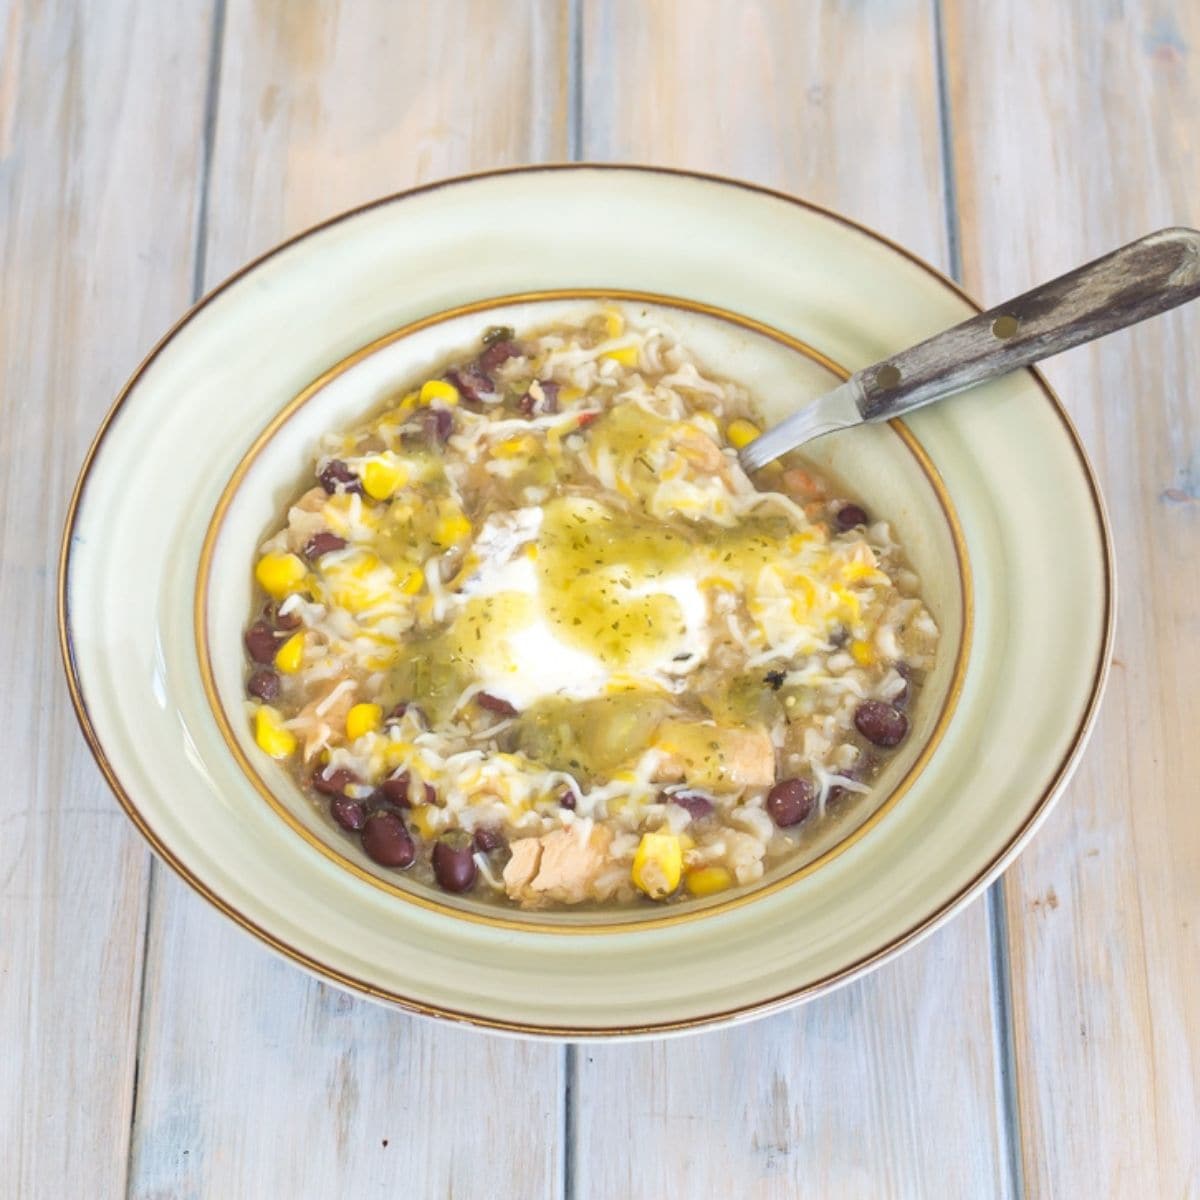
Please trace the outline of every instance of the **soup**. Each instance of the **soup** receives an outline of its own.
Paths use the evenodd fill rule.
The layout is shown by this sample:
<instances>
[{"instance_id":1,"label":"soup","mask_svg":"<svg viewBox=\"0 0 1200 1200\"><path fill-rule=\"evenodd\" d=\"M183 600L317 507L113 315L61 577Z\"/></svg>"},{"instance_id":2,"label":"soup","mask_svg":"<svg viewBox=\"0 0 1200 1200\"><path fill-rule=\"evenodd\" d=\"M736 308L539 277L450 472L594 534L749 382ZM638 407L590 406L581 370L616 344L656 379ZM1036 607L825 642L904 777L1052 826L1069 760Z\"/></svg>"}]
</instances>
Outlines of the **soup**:
<instances>
[{"instance_id":1,"label":"soup","mask_svg":"<svg viewBox=\"0 0 1200 1200\"><path fill-rule=\"evenodd\" d=\"M751 883L799 849L805 834L869 792L884 759L908 734L907 708L933 662L939 633L885 518L869 513L797 462L776 463L748 478L735 452L759 431L752 395L703 367L655 328L633 328L617 310L600 308L587 321L522 332L489 327L474 351L404 390L361 427L325 436L308 488L294 500L254 565L259 600L246 634L248 712L260 750L289 764L314 803L379 866L445 890L520 908L678 903Z\"/></svg>"}]
</instances>

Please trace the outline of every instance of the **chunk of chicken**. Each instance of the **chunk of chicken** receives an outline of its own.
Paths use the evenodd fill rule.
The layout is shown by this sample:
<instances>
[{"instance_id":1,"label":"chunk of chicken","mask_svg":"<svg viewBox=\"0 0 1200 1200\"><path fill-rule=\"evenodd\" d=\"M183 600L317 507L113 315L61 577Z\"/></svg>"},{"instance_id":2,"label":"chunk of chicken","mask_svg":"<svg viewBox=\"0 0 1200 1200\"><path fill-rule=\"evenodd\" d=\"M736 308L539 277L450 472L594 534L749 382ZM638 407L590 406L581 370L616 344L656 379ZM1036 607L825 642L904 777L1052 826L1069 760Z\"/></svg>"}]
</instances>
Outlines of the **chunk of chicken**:
<instances>
[{"instance_id":1,"label":"chunk of chicken","mask_svg":"<svg viewBox=\"0 0 1200 1200\"><path fill-rule=\"evenodd\" d=\"M328 525L322 514L322 509L329 498L323 488L318 486L303 494L289 510L288 515L287 540L288 549L297 554L302 554L306 546L313 536L327 529Z\"/></svg>"},{"instance_id":2,"label":"chunk of chicken","mask_svg":"<svg viewBox=\"0 0 1200 1200\"><path fill-rule=\"evenodd\" d=\"M729 469L729 461L715 441L699 430L681 423L672 433L668 441L670 448L678 453L693 468L704 474L716 474L727 480Z\"/></svg>"},{"instance_id":3,"label":"chunk of chicken","mask_svg":"<svg viewBox=\"0 0 1200 1200\"><path fill-rule=\"evenodd\" d=\"M344 679L325 690L306 704L297 715L293 726L301 736L303 761L307 763L321 750L343 737L348 713L355 703L357 684L352 680Z\"/></svg>"},{"instance_id":4,"label":"chunk of chicken","mask_svg":"<svg viewBox=\"0 0 1200 1200\"><path fill-rule=\"evenodd\" d=\"M594 886L599 875L609 864L608 853L613 833L606 827L580 825L536 837L523 838L512 843L512 857L504 869L503 878L508 896L526 907L538 907L551 902L568 904L605 897L596 893Z\"/></svg>"},{"instance_id":5,"label":"chunk of chicken","mask_svg":"<svg viewBox=\"0 0 1200 1200\"><path fill-rule=\"evenodd\" d=\"M717 791L735 791L747 787L767 787L775 782L775 751L768 732L760 727L733 727L704 722L673 721L664 722L659 729L654 746L662 756L656 774L659 781L672 782L685 781L690 785Z\"/></svg>"}]
</instances>

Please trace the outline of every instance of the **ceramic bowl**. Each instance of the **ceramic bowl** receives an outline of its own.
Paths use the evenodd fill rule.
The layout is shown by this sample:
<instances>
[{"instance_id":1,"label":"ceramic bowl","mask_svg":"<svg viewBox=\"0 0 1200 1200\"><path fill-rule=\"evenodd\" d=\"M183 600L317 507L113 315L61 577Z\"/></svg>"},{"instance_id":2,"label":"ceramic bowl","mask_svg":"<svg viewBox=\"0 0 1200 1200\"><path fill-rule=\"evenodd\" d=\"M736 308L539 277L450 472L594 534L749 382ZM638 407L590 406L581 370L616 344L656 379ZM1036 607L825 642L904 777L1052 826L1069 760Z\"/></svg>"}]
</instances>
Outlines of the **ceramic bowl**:
<instances>
[{"instance_id":1,"label":"ceramic bowl","mask_svg":"<svg viewBox=\"0 0 1200 1200\"><path fill-rule=\"evenodd\" d=\"M897 528L943 633L939 659L913 714L913 734L881 778L873 797L754 886L691 905L529 915L438 894L373 867L252 744L242 706L240 633L251 607L249 567L256 547L298 485L320 434L369 414L390 390L473 343L487 324L538 325L616 302L632 323L667 329L713 370L748 385L773 421L855 369L975 311L952 284L899 248L835 215L748 185L665 171L583 166L495 173L408 192L330 221L259 259L201 301L149 355L114 405L85 462L63 543L60 626L73 697L89 741L123 806L157 851L207 898L268 944L330 980L420 1012L521 1032L577 1037L662 1032L734 1020L815 995L909 945L987 884L1042 818L1080 753L1102 686L1111 634L1113 579L1105 518L1088 463L1058 402L1037 374L1026 371L893 426L846 431L810 447L812 461Z\"/></svg>"}]
</instances>

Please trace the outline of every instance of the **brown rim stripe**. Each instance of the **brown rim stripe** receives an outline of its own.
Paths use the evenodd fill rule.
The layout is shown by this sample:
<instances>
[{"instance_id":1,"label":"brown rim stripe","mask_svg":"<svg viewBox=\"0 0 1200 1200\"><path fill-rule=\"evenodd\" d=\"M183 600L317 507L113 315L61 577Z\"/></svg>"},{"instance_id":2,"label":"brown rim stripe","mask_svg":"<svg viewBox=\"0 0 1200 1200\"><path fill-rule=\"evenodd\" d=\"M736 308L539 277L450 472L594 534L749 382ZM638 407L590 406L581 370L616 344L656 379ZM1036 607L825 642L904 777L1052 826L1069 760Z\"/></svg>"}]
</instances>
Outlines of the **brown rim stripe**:
<instances>
[{"instance_id":1,"label":"brown rim stripe","mask_svg":"<svg viewBox=\"0 0 1200 1200\"><path fill-rule=\"evenodd\" d=\"M86 453L69 504L58 561L57 620L60 646L73 707L93 757L127 815L159 856L205 899L267 945L317 975L374 998L390 1001L405 1010L514 1033L579 1038L617 1037L698 1028L774 1011L797 1001L815 997L888 960L953 916L1008 865L1039 825L1069 779L1095 721L1108 672L1114 634L1115 576L1110 527L1094 472L1072 420L1039 370L1027 368L1063 426L1084 474L1093 503L1104 562L1104 631L1093 673L1093 688L1070 744L1029 813L1005 848L950 898L883 947L809 984L761 1001L692 1018L622 1027L549 1026L493 1019L425 1004L395 995L325 965L280 940L231 907L188 870L144 822L110 764L95 731L82 694L71 640L68 589L71 544L78 512L91 467L125 400L168 343L201 309L269 259L335 224L417 195L478 180L512 175L575 171L636 172L737 188L814 213L887 247L935 279L977 313L984 310L954 280L890 238L825 207L767 187L709 173L634 164L563 163L506 168L457 176L386 196L333 217L299 233L244 265L191 307L154 345L112 403Z\"/></svg>"},{"instance_id":2,"label":"brown rim stripe","mask_svg":"<svg viewBox=\"0 0 1200 1200\"><path fill-rule=\"evenodd\" d=\"M513 305L575 300L612 301L670 307L713 317L769 338L814 361L844 381L850 372L807 344L761 322L711 305L653 293L606 289L565 289L508 295L454 307L410 323L363 346L330 368L287 403L258 435L236 467L219 498L203 542L197 572L193 618L202 685L217 726L234 760L272 810L313 849L363 881L403 900L450 917L521 932L571 935L652 931L725 912L767 896L810 875L852 847L880 823L911 788L941 743L961 695L974 631L973 581L965 539L952 501L935 466L910 430L900 421L889 422L928 479L946 519L959 569L962 632L946 696L931 733L907 772L881 804L859 826L814 859L771 882L707 904L690 903L682 909L665 908L654 915L576 925L484 913L456 907L362 868L304 825L271 789L237 738L233 719L218 695L207 626L209 580L214 553L230 507L249 471L279 431L323 388L381 350L423 330L457 318Z\"/></svg>"}]
</instances>

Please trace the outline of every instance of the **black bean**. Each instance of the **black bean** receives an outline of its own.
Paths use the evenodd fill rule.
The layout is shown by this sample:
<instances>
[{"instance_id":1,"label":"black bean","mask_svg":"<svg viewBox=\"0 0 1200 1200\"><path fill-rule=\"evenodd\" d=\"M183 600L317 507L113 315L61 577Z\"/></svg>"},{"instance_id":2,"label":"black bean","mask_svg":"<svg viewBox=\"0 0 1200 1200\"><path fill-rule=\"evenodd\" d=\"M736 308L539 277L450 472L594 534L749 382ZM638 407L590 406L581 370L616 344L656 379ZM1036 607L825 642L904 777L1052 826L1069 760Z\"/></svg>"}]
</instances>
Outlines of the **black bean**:
<instances>
[{"instance_id":1,"label":"black bean","mask_svg":"<svg viewBox=\"0 0 1200 1200\"><path fill-rule=\"evenodd\" d=\"M293 611L288 613L276 612L274 618L274 623L279 630L291 631L299 628L302 623L299 614Z\"/></svg>"},{"instance_id":2,"label":"black bean","mask_svg":"<svg viewBox=\"0 0 1200 1200\"><path fill-rule=\"evenodd\" d=\"M474 860L470 840L464 845L455 844L444 838L435 844L432 854L432 864L435 877L438 883L444 890L455 893L467 892L474 884L477 876L477 868Z\"/></svg>"},{"instance_id":3,"label":"black bean","mask_svg":"<svg viewBox=\"0 0 1200 1200\"><path fill-rule=\"evenodd\" d=\"M484 853L490 853L505 848L508 844L506 838L500 828L495 826L482 826L474 832L474 847Z\"/></svg>"},{"instance_id":4,"label":"black bean","mask_svg":"<svg viewBox=\"0 0 1200 1200\"><path fill-rule=\"evenodd\" d=\"M422 414L422 429L424 440L435 445L443 445L448 439L453 429L453 418L451 412L447 409L438 407L429 409Z\"/></svg>"},{"instance_id":5,"label":"black bean","mask_svg":"<svg viewBox=\"0 0 1200 1200\"><path fill-rule=\"evenodd\" d=\"M668 797L669 802L677 805L685 809L694 821L699 821L710 815L714 810L714 805L708 798L696 793L680 792Z\"/></svg>"},{"instance_id":6,"label":"black bean","mask_svg":"<svg viewBox=\"0 0 1200 1200\"><path fill-rule=\"evenodd\" d=\"M493 394L495 389L492 379L483 369L473 364L447 371L445 379L455 386L463 398L475 404L481 403L484 396Z\"/></svg>"},{"instance_id":7,"label":"black bean","mask_svg":"<svg viewBox=\"0 0 1200 1200\"><path fill-rule=\"evenodd\" d=\"M506 700L486 692L480 691L475 696L475 700L478 705L488 711L504 717L511 717L517 715L518 710Z\"/></svg>"},{"instance_id":8,"label":"black bean","mask_svg":"<svg viewBox=\"0 0 1200 1200\"><path fill-rule=\"evenodd\" d=\"M263 664L272 663L279 644L278 633L265 621L260 620L248 629L244 636L245 646L251 658L256 662Z\"/></svg>"},{"instance_id":9,"label":"black bean","mask_svg":"<svg viewBox=\"0 0 1200 1200\"><path fill-rule=\"evenodd\" d=\"M361 831L361 840L364 851L372 860L383 866L401 868L411 865L415 857L414 843L400 816L396 813L388 810L380 810L370 814L366 819Z\"/></svg>"},{"instance_id":10,"label":"black bean","mask_svg":"<svg viewBox=\"0 0 1200 1200\"><path fill-rule=\"evenodd\" d=\"M531 391L527 391L519 403L519 409L524 415L529 416L552 414L558 412L557 398L560 387L558 383L551 381L538 381L543 396L536 398Z\"/></svg>"},{"instance_id":11,"label":"black bean","mask_svg":"<svg viewBox=\"0 0 1200 1200\"><path fill-rule=\"evenodd\" d=\"M332 459L320 473L318 477L322 486L327 493L334 494L341 492L362 492L362 483L358 476L342 460Z\"/></svg>"},{"instance_id":12,"label":"black bean","mask_svg":"<svg viewBox=\"0 0 1200 1200\"><path fill-rule=\"evenodd\" d=\"M810 781L800 778L791 778L779 782L770 791L767 798L766 807L775 824L782 828L797 825L806 819L812 810L815 800L815 791Z\"/></svg>"},{"instance_id":13,"label":"black bean","mask_svg":"<svg viewBox=\"0 0 1200 1200\"><path fill-rule=\"evenodd\" d=\"M863 782L871 778L874 774L878 765L876 758L869 754L862 754L852 766L847 769L838 772L841 776L857 782ZM843 798L850 794L849 790L839 785L833 785L829 790L826 799L829 805L840 803ZM863 793L852 793L857 796Z\"/></svg>"},{"instance_id":14,"label":"black bean","mask_svg":"<svg viewBox=\"0 0 1200 1200\"><path fill-rule=\"evenodd\" d=\"M854 719L856 727L861 734L875 745L886 748L894 747L902 741L908 730L908 718L891 704L876 700L868 700L858 706Z\"/></svg>"},{"instance_id":15,"label":"black bean","mask_svg":"<svg viewBox=\"0 0 1200 1200\"><path fill-rule=\"evenodd\" d=\"M338 768L327 774L321 770L314 772L311 783L314 789L323 794L331 796L340 796L344 794L347 787L358 782L357 777L348 768Z\"/></svg>"},{"instance_id":16,"label":"black bean","mask_svg":"<svg viewBox=\"0 0 1200 1200\"><path fill-rule=\"evenodd\" d=\"M280 688L280 682L279 677L274 671L264 668L255 671L248 679L246 689L249 694L268 703L278 695Z\"/></svg>"},{"instance_id":17,"label":"black bean","mask_svg":"<svg viewBox=\"0 0 1200 1200\"><path fill-rule=\"evenodd\" d=\"M869 522L868 515L862 507L855 504L845 504L838 511L835 518L839 529L846 531L859 526L866 526Z\"/></svg>"},{"instance_id":18,"label":"black bean","mask_svg":"<svg viewBox=\"0 0 1200 1200\"><path fill-rule=\"evenodd\" d=\"M310 538L304 549L305 556L311 560L316 559L325 554L342 549L347 545L346 540L329 531L320 531Z\"/></svg>"},{"instance_id":19,"label":"black bean","mask_svg":"<svg viewBox=\"0 0 1200 1200\"><path fill-rule=\"evenodd\" d=\"M577 800L575 793L570 788L565 788L559 794L557 800L559 807L573 812L576 808Z\"/></svg>"},{"instance_id":20,"label":"black bean","mask_svg":"<svg viewBox=\"0 0 1200 1200\"><path fill-rule=\"evenodd\" d=\"M487 346L480 356L478 362L483 371L490 372L511 358L520 356L522 352L520 347L512 340L505 339L495 341Z\"/></svg>"},{"instance_id":21,"label":"black bean","mask_svg":"<svg viewBox=\"0 0 1200 1200\"><path fill-rule=\"evenodd\" d=\"M330 813L337 824L348 831L360 831L365 824L367 817L366 808L362 803L344 796L334 796L330 804Z\"/></svg>"},{"instance_id":22,"label":"black bean","mask_svg":"<svg viewBox=\"0 0 1200 1200\"><path fill-rule=\"evenodd\" d=\"M786 680L786 672L779 670L773 670L765 675L764 680L774 691L778 691L783 685Z\"/></svg>"},{"instance_id":23,"label":"black bean","mask_svg":"<svg viewBox=\"0 0 1200 1200\"><path fill-rule=\"evenodd\" d=\"M405 808L411 807L409 796L410 778L407 772L382 781L379 787L379 792L387 802L398 807Z\"/></svg>"}]
</instances>

